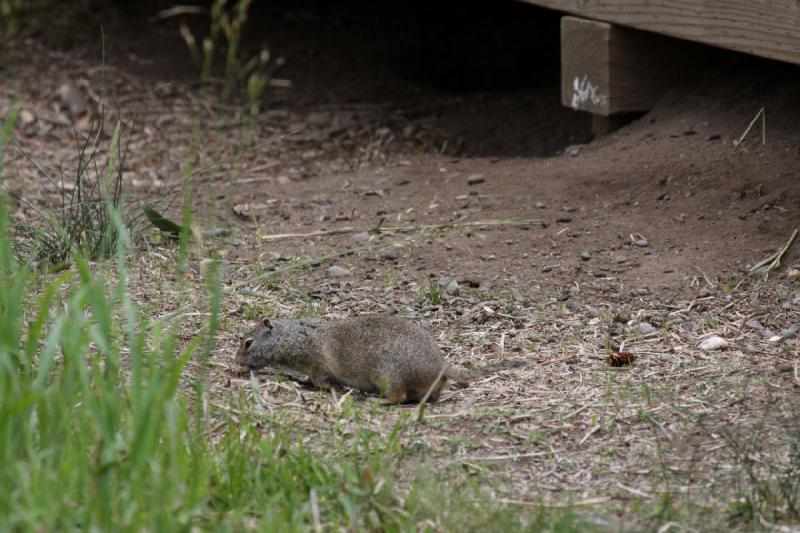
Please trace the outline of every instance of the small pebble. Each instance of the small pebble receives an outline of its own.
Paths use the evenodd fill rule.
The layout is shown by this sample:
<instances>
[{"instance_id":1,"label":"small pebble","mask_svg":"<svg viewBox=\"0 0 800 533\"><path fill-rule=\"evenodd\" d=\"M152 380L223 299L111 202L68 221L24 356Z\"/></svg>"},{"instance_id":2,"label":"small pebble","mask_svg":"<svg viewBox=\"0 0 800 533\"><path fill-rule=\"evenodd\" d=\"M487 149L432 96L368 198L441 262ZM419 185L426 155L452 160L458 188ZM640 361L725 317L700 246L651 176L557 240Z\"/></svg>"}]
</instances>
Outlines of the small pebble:
<instances>
[{"instance_id":1,"label":"small pebble","mask_svg":"<svg viewBox=\"0 0 800 533\"><path fill-rule=\"evenodd\" d=\"M544 209L546 208L546 204L545 203L541 201L538 201L534 204L536 209Z\"/></svg>"},{"instance_id":2,"label":"small pebble","mask_svg":"<svg viewBox=\"0 0 800 533\"><path fill-rule=\"evenodd\" d=\"M452 279L447 285L445 291L446 289L447 294L454 296L458 295L460 287L458 283L455 279Z\"/></svg>"},{"instance_id":3,"label":"small pebble","mask_svg":"<svg viewBox=\"0 0 800 533\"><path fill-rule=\"evenodd\" d=\"M642 336L647 336L653 334L658 330L648 322L643 322L638 324L636 328L637 333Z\"/></svg>"},{"instance_id":4,"label":"small pebble","mask_svg":"<svg viewBox=\"0 0 800 533\"><path fill-rule=\"evenodd\" d=\"M398 259L398 254L397 249L393 246L391 246L380 250L379 254L378 254L380 258L394 261Z\"/></svg>"},{"instance_id":5,"label":"small pebble","mask_svg":"<svg viewBox=\"0 0 800 533\"><path fill-rule=\"evenodd\" d=\"M629 312L625 310L621 310L614 314L613 321L615 322L624 324L630 321L631 317Z\"/></svg>"},{"instance_id":6,"label":"small pebble","mask_svg":"<svg viewBox=\"0 0 800 533\"><path fill-rule=\"evenodd\" d=\"M356 233L352 235L352 239L357 242L361 243L365 242L369 240L369 233L365 231L363 232Z\"/></svg>"},{"instance_id":7,"label":"small pebble","mask_svg":"<svg viewBox=\"0 0 800 533\"><path fill-rule=\"evenodd\" d=\"M558 222L561 223L568 223L572 221L572 218L568 216L561 216L558 218Z\"/></svg>"},{"instance_id":8,"label":"small pebble","mask_svg":"<svg viewBox=\"0 0 800 533\"><path fill-rule=\"evenodd\" d=\"M789 281L795 281L800 280L800 270L796 269L792 269L787 273L787 277Z\"/></svg>"},{"instance_id":9,"label":"small pebble","mask_svg":"<svg viewBox=\"0 0 800 533\"><path fill-rule=\"evenodd\" d=\"M798 329L800 329L797 325L793 325L783 330L778 334L781 338L786 339L792 339L796 337L798 333Z\"/></svg>"},{"instance_id":10,"label":"small pebble","mask_svg":"<svg viewBox=\"0 0 800 533\"><path fill-rule=\"evenodd\" d=\"M575 157L579 155L582 149L583 145L570 145L564 149L564 154L567 156L571 157Z\"/></svg>"},{"instance_id":11,"label":"small pebble","mask_svg":"<svg viewBox=\"0 0 800 533\"><path fill-rule=\"evenodd\" d=\"M338 277L342 277L350 275L351 272L347 269L338 265L334 265L328 268L328 275L335 278Z\"/></svg>"},{"instance_id":12,"label":"small pebble","mask_svg":"<svg viewBox=\"0 0 800 533\"><path fill-rule=\"evenodd\" d=\"M592 256L589 252L585 251L581 251L583 252L580 252L580 256L581 260L585 261L589 261L592 257Z\"/></svg>"},{"instance_id":13,"label":"small pebble","mask_svg":"<svg viewBox=\"0 0 800 533\"><path fill-rule=\"evenodd\" d=\"M468 185L475 185L480 184L485 182L485 180L484 176L479 174L475 174L468 177L467 180Z\"/></svg>"},{"instance_id":14,"label":"small pebble","mask_svg":"<svg viewBox=\"0 0 800 533\"><path fill-rule=\"evenodd\" d=\"M729 342L723 338L718 336L713 336L709 338L704 340L699 344L699 348L704 351L713 351L725 349L729 346Z\"/></svg>"},{"instance_id":15,"label":"small pebble","mask_svg":"<svg viewBox=\"0 0 800 533\"><path fill-rule=\"evenodd\" d=\"M746 326L752 329L760 330L764 330L764 326L756 319L752 319L745 322Z\"/></svg>"}]
</instances>

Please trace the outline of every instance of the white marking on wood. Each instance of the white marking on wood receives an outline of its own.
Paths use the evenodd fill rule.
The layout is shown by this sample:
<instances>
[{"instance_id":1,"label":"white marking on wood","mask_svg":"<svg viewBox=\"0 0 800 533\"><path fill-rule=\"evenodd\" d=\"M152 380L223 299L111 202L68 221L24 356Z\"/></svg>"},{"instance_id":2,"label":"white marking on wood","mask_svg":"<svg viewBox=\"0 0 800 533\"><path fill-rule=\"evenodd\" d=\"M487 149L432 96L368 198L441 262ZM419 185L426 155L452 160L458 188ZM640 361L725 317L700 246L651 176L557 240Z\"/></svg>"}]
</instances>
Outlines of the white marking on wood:
<instances>
[{"instance_id":1,"label":"white marking on wood","mask_svg":"<svg viewBox=\"0 0 800 533\"><path fill-rule=\"evenodd\" d=\"M581 78L576 76L573 82L573 92L571 102L572 109L579 110L582 104L586 102L590 102L594 105L598 105L603 106L607 104L608 97L599 93L599 87L593 85L590 81L588 75L585 75Z\"/></svg>"}]
</instances>

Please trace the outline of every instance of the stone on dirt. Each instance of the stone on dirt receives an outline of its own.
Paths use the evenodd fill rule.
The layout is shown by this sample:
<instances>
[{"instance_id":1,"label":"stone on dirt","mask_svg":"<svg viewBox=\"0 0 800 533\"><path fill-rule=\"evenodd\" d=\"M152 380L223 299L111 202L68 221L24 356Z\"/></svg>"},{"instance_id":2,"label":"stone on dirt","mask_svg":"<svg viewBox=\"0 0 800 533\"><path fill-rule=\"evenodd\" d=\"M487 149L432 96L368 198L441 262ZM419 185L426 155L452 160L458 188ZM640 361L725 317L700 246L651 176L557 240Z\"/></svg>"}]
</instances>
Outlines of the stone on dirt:
<instances>
[{"instance_id":1,"label":"stone on dirt","mask_svg":"<svg viewBox=\"0 0 800 533\"><path fill-rule=\"evenodd\" d=\"M334 265L328 268L328 276L335 278L347 276L352 273L347 269L338 265Z\"/></svg>"},{"instance_id":2,"label":"stone on dirt","mask_svg":"<svg viewBox=\"0 0 800 533\"><path fill-rule=\"evenodd\" d=\"M713 336L704 340L699 344L699 348L704 351L716 351L721 350L726 348L730 345L728 341L721 337L717 336Z\"/></svg>"}]
</instances>

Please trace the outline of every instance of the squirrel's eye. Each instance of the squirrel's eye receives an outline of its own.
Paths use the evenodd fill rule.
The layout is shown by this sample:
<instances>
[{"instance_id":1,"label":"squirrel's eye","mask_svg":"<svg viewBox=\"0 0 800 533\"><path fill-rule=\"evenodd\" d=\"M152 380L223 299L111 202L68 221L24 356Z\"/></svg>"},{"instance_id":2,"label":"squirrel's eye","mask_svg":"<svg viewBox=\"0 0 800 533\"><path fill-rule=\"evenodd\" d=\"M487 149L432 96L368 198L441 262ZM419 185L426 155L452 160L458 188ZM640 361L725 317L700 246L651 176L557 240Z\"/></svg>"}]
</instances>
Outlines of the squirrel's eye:
<instances>
[{"instance_id":1,"label":"squirrel's eye","mask_svg":"<svg viewBox=\"0 0 800 533\"><path fill-rule=\"evenodd\" d=\"M253 342L253 339L246 339L244 344L244 348L247 349L249 349Z\"/></svg>"}]
</instances>

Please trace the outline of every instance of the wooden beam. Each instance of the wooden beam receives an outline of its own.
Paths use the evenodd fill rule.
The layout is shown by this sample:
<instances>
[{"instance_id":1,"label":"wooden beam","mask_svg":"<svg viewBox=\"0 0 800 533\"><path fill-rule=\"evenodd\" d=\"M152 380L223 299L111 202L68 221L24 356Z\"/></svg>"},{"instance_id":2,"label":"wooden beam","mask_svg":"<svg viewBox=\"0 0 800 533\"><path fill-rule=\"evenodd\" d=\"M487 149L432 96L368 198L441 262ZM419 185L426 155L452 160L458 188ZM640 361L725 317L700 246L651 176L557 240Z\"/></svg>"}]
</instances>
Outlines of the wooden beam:
<instances>
[{"instance_id":1,"label":"wooden beam","mask_svg":"<svg viewBox=\"0 0 800 533\"><path fill-rule=\"evenodd\" d=\"M567 16L561 19L561 33L562 102L565 106L599 115L606 116L650 110L666 90L686 80L698 67L697 57L704 55L705 48L651 33L643 32L596 21ZM698 51L686 49L702 48Z\"/></svg>"},{"instance_id":2,"label":"wooden beam","mask_svg":"<svg viewBox=\"0 0 800 533\"><path fill-rule=\"evenodd\" d=\"M668 0L663 2L643 0L522 0L528 3L574 14L581 17L590 18L688 40L800 65L800 2L796 0Z\"/></svg>"}]
</instances>

